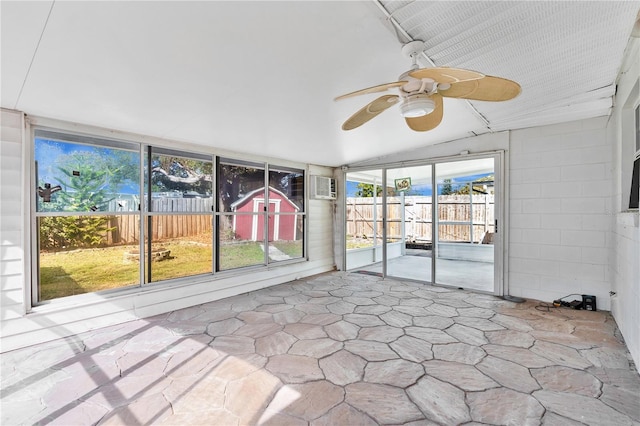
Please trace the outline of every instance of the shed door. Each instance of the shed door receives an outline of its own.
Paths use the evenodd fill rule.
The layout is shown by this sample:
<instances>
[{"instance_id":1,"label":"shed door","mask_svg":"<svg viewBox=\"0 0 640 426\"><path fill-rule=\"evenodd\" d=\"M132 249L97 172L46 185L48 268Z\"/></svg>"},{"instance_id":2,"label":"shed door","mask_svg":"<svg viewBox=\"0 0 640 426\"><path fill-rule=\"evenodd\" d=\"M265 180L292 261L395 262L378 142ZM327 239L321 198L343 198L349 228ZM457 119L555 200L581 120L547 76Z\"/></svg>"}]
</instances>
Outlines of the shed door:
<instances>
[{"instance_id":1,"label":"shed door","mask_svg":"<svg viewBox=\"0 0 640 426\"><path fill-rule=\"evenodd\" d=\"M269 234L268 235L268 241L270 242L278 239L277 228L274 223L275 219L275 215L271 213L276 212L276 201L270 201L269 204L268 225ZM256 229L256 235L254 236L254 240L262 240L264 235L264 216L258 216L256 226L253 228ZM257 200L256 211L260 212L264 211L264 200Z\"/></svg>"}]
</instances>

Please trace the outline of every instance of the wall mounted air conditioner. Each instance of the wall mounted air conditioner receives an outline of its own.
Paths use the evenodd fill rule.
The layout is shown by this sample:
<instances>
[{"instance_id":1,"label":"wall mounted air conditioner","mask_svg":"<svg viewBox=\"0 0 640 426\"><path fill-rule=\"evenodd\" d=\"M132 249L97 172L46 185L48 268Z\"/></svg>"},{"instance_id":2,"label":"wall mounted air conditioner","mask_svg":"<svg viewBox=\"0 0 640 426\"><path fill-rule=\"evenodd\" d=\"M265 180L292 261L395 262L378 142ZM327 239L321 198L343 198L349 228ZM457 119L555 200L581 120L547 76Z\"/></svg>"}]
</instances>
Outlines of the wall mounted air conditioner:
<instances>
[{"instance_id":1,"label":"wall mounted air conditioner","mask_svg":"<svg viewBox=\"0 0 640 426\"><path fill-rule=\"evenodd\" d=\"M318 176L310 176L311 180L311 190L310 194L312 199L317 199L336 200L336 184L334 179L328 177Z\"/></svg>"}]
</instances>

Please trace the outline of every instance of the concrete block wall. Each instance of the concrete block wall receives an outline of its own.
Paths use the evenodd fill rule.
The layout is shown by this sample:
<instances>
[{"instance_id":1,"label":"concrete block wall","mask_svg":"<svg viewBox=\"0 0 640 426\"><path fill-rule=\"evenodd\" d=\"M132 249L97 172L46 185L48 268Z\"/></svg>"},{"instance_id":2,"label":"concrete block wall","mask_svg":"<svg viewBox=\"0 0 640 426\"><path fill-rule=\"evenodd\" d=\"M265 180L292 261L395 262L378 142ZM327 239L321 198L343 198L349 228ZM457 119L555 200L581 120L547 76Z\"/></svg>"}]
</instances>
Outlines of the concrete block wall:
<instances>
[{"instance_id":1,"label":"concrete block wall","mask_svg":"<svg viewBox=\"0 0 640 426\"><path fill-rule=\"evenodd\" d=\"M599 118L515 131L511 132L509 163L509 219L509 287L511 295L550 301L572 293L596 295L599 309L610 310L610 281L608 259L612 244L610 233L612 226L612 202L611 191L613 175L612 151L606 137L607 117Z\"/></svg>"}]
</instances>

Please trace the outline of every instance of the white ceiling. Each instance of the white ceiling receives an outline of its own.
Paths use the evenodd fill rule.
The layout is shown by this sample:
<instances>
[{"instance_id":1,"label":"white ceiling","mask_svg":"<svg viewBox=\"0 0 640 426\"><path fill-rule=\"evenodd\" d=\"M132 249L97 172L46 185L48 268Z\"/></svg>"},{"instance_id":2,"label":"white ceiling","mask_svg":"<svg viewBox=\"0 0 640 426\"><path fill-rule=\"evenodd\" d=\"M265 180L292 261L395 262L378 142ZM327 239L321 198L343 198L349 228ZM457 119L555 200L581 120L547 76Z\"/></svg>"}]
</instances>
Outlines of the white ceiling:
<instances>
[{"instance_id":1,"label":"white ceiling","mask_svg":"<svg viewBox=\"0 0 640 426\"><path fill-rule=\"evenodd\" d=\"M235 151L322 165L337 166L475 134L608 115L625 46L640 7L639 2L484 2L371 1L237 2L21 2L1 1L1 103L4 108L17 109L30 114L193 143ZM517 80L524 90L517 99L499 104L446 99L443 123L431 132L417 133L408 129L395 107L357 129L347 132L340 130L341 122L378 95L369 95L333 102L334 96L394 80L411 65L399 49L408 38L425 40L427 47L420 66L454 66Z\"/></svg>"}]
</instances>

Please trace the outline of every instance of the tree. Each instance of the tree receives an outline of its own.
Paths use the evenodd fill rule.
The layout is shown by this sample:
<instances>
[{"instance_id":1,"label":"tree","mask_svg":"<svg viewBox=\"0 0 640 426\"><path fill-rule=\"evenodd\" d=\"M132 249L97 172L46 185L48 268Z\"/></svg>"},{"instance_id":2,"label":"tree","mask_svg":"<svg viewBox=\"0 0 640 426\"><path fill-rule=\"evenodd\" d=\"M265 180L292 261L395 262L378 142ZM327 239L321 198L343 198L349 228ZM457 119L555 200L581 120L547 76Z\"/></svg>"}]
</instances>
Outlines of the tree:
<instances>
[{"instance_id":1,"label":"tree","mask_svg":"<svg viewBox=\"0 0 640 426\"><path fill-rule=\"evenodd\" d=\"M450 179L444 179L441 191L441 195L449 195L454 193L452 186L452 180Z\"/></svg>"},{"instance_id":2,"label":"tree","mask_svg":"<svg viewBox=\"0 0 640 426\"><path fill-rule=\"evenodd\" d=\"M50 203L39 199L39 211L55 211L78 212L78 216L61 216L43 217L40 221L40 243L43 248L80 247L97 246L103 243L107 232L113 229L108 226L110 218L106 216L91 216L84 213L99 211L107 211L109 202L114 199L114 195L121 184L128 180L133 180L138 176L136 160L137 155L122 151L102 150L83 151L79 150L59 157L57 171L59 172L54 178L62 189L54 194ZM40 186L44 187L45 183L41 181Z\"/></svg>"},{"instance_id":3,"label":"tree","mask_svg":"<svg viewBox=\"0 0 640 426\"><path fill-rule=\"evenodd\" d=\"M372 184L360 182L357 186L357 190L355 193L355 197L373 197L374 185ZM383 190L382 186L377 185L376 190L376 197L382 196Z\"/></svg>"}]
</instances>

